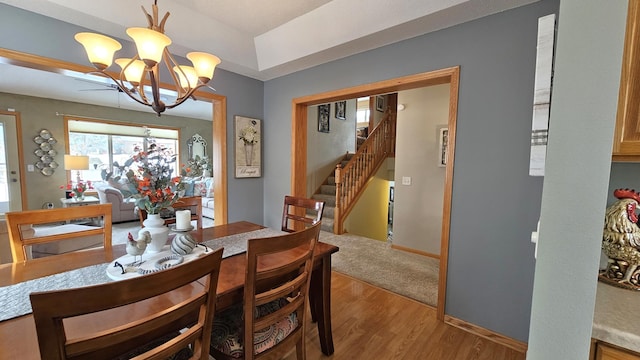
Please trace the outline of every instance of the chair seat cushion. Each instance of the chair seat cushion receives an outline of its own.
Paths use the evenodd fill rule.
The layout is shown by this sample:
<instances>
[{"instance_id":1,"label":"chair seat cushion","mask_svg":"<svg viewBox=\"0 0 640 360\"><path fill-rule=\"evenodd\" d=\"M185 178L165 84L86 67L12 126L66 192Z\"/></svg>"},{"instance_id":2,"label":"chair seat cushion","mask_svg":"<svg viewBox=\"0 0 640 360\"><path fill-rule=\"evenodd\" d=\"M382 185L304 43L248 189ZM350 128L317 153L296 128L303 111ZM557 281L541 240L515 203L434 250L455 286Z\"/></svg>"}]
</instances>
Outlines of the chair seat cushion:
<instances>
[{"instance_id":1,"label":"chair seat cushion","mask_svg":"<svg viewBox=\"0 0 640 360\"><path fill-rule=\"evenodd\" d=\"M243 335L242 331L244 319L243 314L242 304L237 304L221 313L215 315L211 337L211 348L235 358L240 358L244 356ZM256 331L254 337L254 350L255 354L261 353L271 348L283 340L298 327L297 314L294 312L279 321L275 324L263 329ZM288 303L286 299L280 299L257 307L255 317L261 317L269 314L279 309Z\"/></svg>"}]
</instances>

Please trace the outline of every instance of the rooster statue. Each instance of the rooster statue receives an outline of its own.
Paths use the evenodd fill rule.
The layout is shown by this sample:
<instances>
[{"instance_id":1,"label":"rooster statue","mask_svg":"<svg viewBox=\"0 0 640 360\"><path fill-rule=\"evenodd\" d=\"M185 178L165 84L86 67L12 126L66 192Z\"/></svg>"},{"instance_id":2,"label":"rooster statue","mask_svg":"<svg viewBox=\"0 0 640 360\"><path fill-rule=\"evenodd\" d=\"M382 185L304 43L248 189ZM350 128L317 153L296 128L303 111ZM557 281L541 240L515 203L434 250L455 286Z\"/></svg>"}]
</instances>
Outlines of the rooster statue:
<instances>
[{"instance_id":1,"label":"rooster statue","mask_svg":"<svg viewBox=\"0 0 640 360\"><path fill-rule=\"evenodd\" d=\"M606 268L600 272L599 279L604 282L628 289L640 290L640 272L638 268L640 264L640 228L637 223L639 218L635 211L640 201L640 194L633 189L618 189L614 191L614 195L618 200L606 210L603 236L602 249L609 259Z\"/></svg>"},{"instance_id":2,"label":"rooster statue","mask_svg":"<svg viewBox=\"0 0 640 360\"><path fill-rule=\"evenodd\" d=\"M133 266L139 266L142 262L142 256L147 246L151 241L151 236L149 231L144 231L138 236L142 237L139 239L134 239L131 233L128 233L128 240L126 244L126 253L134 257L134 262L126 265ZM138 255L140 257L140 261L136 261Z\"/></svg>"}]
</instances>

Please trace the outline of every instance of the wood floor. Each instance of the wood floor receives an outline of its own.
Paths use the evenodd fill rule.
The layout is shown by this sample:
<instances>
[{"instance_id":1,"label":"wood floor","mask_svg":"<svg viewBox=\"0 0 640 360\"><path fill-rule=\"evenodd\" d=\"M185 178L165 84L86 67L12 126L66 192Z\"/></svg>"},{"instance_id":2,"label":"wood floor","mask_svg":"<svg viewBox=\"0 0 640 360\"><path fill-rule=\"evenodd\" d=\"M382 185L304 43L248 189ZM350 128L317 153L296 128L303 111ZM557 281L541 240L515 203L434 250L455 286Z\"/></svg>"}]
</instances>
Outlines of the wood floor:
<instances>
[{"instance_id":1,"label":"wood floor","mask_svg":"<svg viewBox=\"0 0 640 360\"><path fill-rule=\"evenodd\" d=\"M308 323L306 336L307 360L326 359L378 359L391 360L395 359L412 360L462 360L466 359L483 360L525 360L524 354L438 321L435 309L413 300L392 293L339 273L332 272L332 319L335 353L329 357L323 355L319 347L317 328L314 324ZM295 360L295 350L284 359Z\"/></svg>"}]
</instances>

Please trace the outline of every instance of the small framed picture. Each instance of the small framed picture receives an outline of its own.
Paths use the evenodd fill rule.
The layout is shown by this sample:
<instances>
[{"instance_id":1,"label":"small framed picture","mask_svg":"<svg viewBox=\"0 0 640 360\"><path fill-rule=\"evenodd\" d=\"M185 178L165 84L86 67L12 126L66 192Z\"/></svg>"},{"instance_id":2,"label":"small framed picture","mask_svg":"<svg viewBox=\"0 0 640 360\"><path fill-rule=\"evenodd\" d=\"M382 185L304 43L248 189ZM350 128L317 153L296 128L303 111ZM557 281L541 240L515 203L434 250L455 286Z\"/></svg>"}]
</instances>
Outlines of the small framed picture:
<instances>
[{"instance_id":1,"label":"small framed picture","mask_svg":"<svg viewBox=\"0 0 640 360\"><path fill-rule=\"evenodd\" d=\"M346 118L346 101L340 101L335 103L335 115L336 119L345 120Z\"/></svg>"},{"instance_id":2,"label":"small framed picture","mask_svg":"<svg viewBox=\"0 0 640 360\"><path fill-rule=\"evenodd\" d=\"M382 96L376 96L376 110L382 112L384 111L384 97Z\"/></svg>"},{"instance_id":3,"label":"small framed picture","mask_svg":"<svg viewBox=\"0 0 640 360\"><path fill-rule=\"evenodd\" d=\"M330 132L329 122L330 114L330 104L324 104L318 106L318 130L319 132L328 133Z\"/></svg>"},{"instance_id":4,"label":"small framed picture","mask_svg":"<svg viewBox=\"0 0 640 360\"><path fill-rule=\"evenodd\" d=\"M441 125L437 127L438 139L438 167L446 167L447 161L448 136L448 129L447 125Z\"/></svg>"}]
</instances>

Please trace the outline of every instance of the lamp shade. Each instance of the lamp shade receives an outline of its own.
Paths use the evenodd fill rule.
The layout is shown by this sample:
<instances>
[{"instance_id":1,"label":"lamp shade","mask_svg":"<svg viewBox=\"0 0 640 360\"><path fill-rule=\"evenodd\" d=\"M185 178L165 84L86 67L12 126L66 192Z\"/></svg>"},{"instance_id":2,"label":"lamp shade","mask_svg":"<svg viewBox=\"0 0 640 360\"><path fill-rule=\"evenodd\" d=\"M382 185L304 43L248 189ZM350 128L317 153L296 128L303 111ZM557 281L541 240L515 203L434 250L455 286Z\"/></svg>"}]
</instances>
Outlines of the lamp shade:
<instances>
[{"instance_id":1,"label":"lamp shade","mask_svg":"<svg viewBox=\"0 0 640 360\"><path fill-rule=\"evenodd\" d=\"M89 170L89 156L82 156L70 155L64 154L64 164L65 170Z\"/></svg>"},{"instance_id":2,"label":"lamp shade","mask_svg":"<svg viewBox=\"0 0 640 360\"><path fill-rule=\"evenodd\" d=\"M171 39L165 35L157 31L151 29L135 27L126 29L127 34L134 40L138 53L139 58L147 64L147 66L151 67L158 63L162 60L162 55L166 46L171 45Z\"/></svg>"},{"instance_id":3,"label":"lamp shade","mask_svg":"<svg viewBox=\"0 0 640 360\"><path fill-rule=\"evenodd\" d=\"M114 61L124 70L125 79L131 83L132 85L137 86L141 81L143 77L145 69L145 65L143 61L139 60L133 60L129 58L119 58Z\"/></svg>"},{"instance_id":4,"label":"lamp shade","mask_svg":"<svg viewBox=\"0 0 640 360\"><path fill-rule=\"evenodd\" d=\"M88 56L90 62L94 64L98 69L102 70L108 67L112 64L114 53L122 48L121 44L117 41L106 36L104 36L99 34L83 32L85 33L79 33L75 35L75 39L83 45Z\"/></svg>"},{"instance_id":5,"label":"lamp shade","mask_svg":"<svg viewBox=\"0 0 640 360\"><path fill-rule=\"evenodd\" d=\"M174 70L178 76L180 84L184 89L188 89L196 87L198 83L198 77L194 68L189 66L174 66Z\"/></svg>"},{"instance_id":6,"label":"lamp shade","mask_svg":"<svg viewBox=\"0 0 640 360\"><path fill-rule=\"evenodd\" d=\"M215 67L222 61L217 56L202 52L191 52L186 55L188 59L192 62L193 66L198 77L205 79L207 79L202 82L207 82L213 78Z\"/></svg>"}]
</instances>

